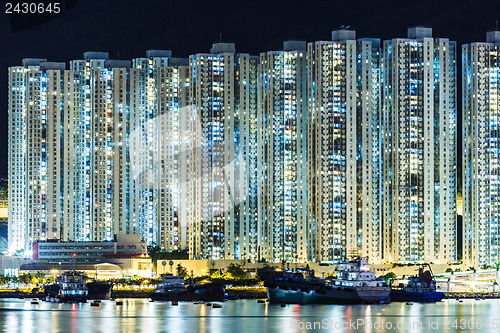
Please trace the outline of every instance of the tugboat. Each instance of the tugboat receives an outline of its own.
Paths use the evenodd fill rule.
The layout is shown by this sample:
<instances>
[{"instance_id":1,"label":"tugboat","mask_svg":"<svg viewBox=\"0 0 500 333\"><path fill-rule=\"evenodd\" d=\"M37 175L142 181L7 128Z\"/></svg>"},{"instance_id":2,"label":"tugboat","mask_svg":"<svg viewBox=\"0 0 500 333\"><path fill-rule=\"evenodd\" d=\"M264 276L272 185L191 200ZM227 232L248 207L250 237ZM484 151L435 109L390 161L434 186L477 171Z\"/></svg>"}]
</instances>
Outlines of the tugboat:
<instances>
[{"instance_id":1,"label":"tugboat","mask_svg":"<svg viewBox=\"0 0 500 333\"><path fill-rule=\"evenodd\" d=\"M265 279L265 285L267 288L268 296L270 303L291 304L352 304L369 303L367 304L379 303L388 300L390 292L390 288L385 282L376 280L375 272L373 272L368 264L367 259L361 258L352 261L346 261L341 263L336 278L332 279L330 283L320 279L315 278L311 273L307 279L300 273L282 273L281 276L276 276Z\"/></svg>"},{"instance_id":2,"label":"tugboat","mask_svg":"<svg viewBox=\"0 0 500 333\"><path fill-rule=\"evenodd\" d=\"M87 282L86 284L88 291L88 298L90 299L103 300L109 300L111 296L111 294L112 284L102 281L95 281L91 282Z\"/></svg>"},{"instance_id":3,"label":"tugboat","mask_svg":"<svg viewBox=\"0 0 500 333\"><path fill-rule=\"evenodd\" d=\"M82 273L73 271L74 272L69 271L64 273L57 278L54 284L46 286L45 291L47 301L60 302L86 302L88 298L88 289L86 285L86 277Z\"/></svg>"},{"instance_id":4,"label":"tugboat","mask_svg":"<svg viewBox=\"0 0 500 333\"><path fill-rule=\"evenodd\" d=\"M88 278L84 276L81 272L72 271L68 271L59 276L56 280L54 284L50 284L45 287L45 296L47 301L58 302L85 302L89 299L108 300L110 297L112 285L106 282L100 281L87 282Z\"/></svg>"},{"instance_id":5,"label":"tugboat","mask_svg":"<svg viewBox=\"0 0 500 333\"><path fill-rule=\"evenodd\" d=\"M224 301L225 295L225 289L223 285L211 283L200 285L193 285L185 286L184 276L175 276L167 274L168 275L163 275L161 280L153 294L151 295L151 299L157 301Z\"/></svg>"},{"instance_id":6,"label":"tugboat","mask_svg":"<svg viewBox=\"0 0 500 333\"><path fill-rule=\"evenodd\" d=\"M397 286L392 286L390 297L391 301L402 302L434 302L441 301L445 294L436 291L436 282L433 276L431 268L429 264L422 264L420 268L417 276L412 276L408 277L408 282L406 286L401 283ZM423 269L427 268L427 270Z\"/></svg>"}]
</instances>

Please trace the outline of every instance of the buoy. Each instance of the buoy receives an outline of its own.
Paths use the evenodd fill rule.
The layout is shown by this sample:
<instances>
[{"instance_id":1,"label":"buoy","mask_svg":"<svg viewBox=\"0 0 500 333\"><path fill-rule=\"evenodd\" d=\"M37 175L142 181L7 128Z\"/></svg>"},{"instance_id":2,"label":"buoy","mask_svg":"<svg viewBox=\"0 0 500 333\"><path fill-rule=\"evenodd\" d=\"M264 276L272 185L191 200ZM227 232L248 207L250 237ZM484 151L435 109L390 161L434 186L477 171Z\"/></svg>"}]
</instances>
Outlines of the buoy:
<instances>
[{"instance_id":1,"label":"buoy","mask_svg":"<svg viewBox=\"0 0 500 333\"><path fill-rule=\"evenodd\" d=\"M223 305L219 304L214 303L212 307L215 308L222 308L222 306Z\"/></svg>"}]
</instances>

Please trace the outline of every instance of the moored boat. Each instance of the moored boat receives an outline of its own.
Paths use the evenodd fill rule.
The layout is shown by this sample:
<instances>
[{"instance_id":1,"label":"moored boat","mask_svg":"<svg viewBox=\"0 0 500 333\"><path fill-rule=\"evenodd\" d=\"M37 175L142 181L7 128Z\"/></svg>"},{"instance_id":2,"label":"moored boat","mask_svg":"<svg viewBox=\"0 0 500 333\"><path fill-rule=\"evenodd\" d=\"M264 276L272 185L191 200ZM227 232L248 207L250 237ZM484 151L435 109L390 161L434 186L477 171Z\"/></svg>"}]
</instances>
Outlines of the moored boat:
<instances>
[{"instance_id":1,"label":"moored boat","mask_svg":"<svg viewBox=\"0 0 500 333\"><path fill-rule=\"evenodd\" d=\"M426 264L422 264L417 275L408 277L408 282L405 286L402 282L396 286L392 285L390 297L391 301L410 302L433 302L440 301L444 298L444 293L436 291L436 282L433 276L430 265Z\"/></svg>"},{"instance_id":2,"label":"moored boat","mask_svg":"<svg viewBox=\"0 0 500 333\"><path fill-rule=\"evenodd\" d=\"M86 284L88 291L88 298L90 299L105 300L109 300L111 295L112 284L109 283L104 281L92 281L94 282L89 282Z\"/></svg>"},{"instance_id":3,"label":"moored boat","mask_svg":"<svg viewBox=\"0 0 500 333\"><path fill-rule=\"evenodd\" d=\"M59 276L56 280L54 284L48 285L45 287L45 291L46 299L50 301L59 302L86 302L88 298L88 289L86 285L86 277L82 273L74 271L68 271Z\"/></svg>"},{"instance_id":4,"label":"moored boat","mask_svg":"<svg viewBox=\"0 0 500 333\"><path fill-rule=\"evenodd\" d=\"M89 279L80 272L74 271L68 271L57 277L55 283L45 286L45 300L53 302L85 302L89 299L101 299L105 300L110 299L112 285L110 283L102 281L93 281L89 282Z\"/></svg>"},{"instance_id":5,"label":"moored boat","mask_svg":"<svg viewBox=\"0 0 500 333\"><path fill-rule=\"evenodd\" d=\"M209 283L198 285L185 285L185 281L183 276L175 276L167 274L168 275L163 275L161 280L153 294L151 295L151 299L157 301L224 301L225 295L225 290L224 286L219 284Z\"/></svg>"},{"instance_id":6,"label":"moored boat","mask_svg":"<svg viewBox=\"0 0 500 333\"><path fill-rule=\"evenodd\" d=\"M265 284L267 288L269 301L272 303L315 304L344 304L377 303L388 300L390 289L385 282L376 280L375 272L371 270L366 259L355 259L357 260L342 262L340 268L337 272L337 277L332 279L330 283L316 278L311 274L306 278L300 273L285 273L266 279Z\"/></svg>"}]
</instances>

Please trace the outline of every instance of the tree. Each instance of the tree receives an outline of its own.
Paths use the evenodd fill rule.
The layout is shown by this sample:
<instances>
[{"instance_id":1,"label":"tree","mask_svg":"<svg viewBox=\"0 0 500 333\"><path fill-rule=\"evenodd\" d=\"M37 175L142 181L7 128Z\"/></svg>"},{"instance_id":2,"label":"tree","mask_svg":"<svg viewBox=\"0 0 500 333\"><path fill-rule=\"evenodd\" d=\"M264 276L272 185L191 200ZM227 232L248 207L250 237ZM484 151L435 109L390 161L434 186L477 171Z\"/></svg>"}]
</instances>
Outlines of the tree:
<instances>
[{"instance_id":1,"label":"tree","mask_svg":"<svg viewBox=\"0 0 500 333\"><path fill-rule=\"evenodd\" d=\"M161 248L155 243L152 243L147 246L148 253L152 259L156 255L161 252Z\"/></svg>"},{"instance_id":2,"label":"tree","mask_svg":"<svg viewBox=\"0 0 500 333\"><path fill-rule=\"evenodd\" d=\"M210 277L213 280L219 279L223 279L225 278L224 274L221 273L220 270L215 271Z\"/></svg>"},{"instance_id":3,"label":"tree","mask_svg":"<svg viewBox=\"0 0 500 333\"><path fill-rule=\"evenodd\" d=\"M389 273L385 274L384 278L387 284L388 282L388 284L392 283L397 276L394 272L387 272Z\"/></svg>"},{"instance_id":4,"label":"tree","mask_svg":"<svg viewBox=\"0 0 500 333\"><path fill-rule=\"evenodd\" d=\"M233 264L233 263L229 265L226 270L229 275L235 278L242 278L246 277L246 273L244 269L243 269L241 265L235 264Z\"/></svg>"},{"instance_id":5,"label":"tree","mask_svg":"<svg viewBox=\"0 0 500 333\"><path fill-rule=\"evenodd\" d=\"M25 274L20 275L18 279L19 283L26 285L30 283L31 283L32 277L33 276L29 273Z\"/></svg>"},{"instance_id":6,"label":"tree","mask_svg":"<svg viewBox=\"0 0 500 333\"><path fill-rule=\"evenodd\" d=\"M188 272L186 268L184 267L179 263L178 264L176 269L177 271L177 275L180 276L184 276L184 277L188 275Z\"/></svg>"},{"instance_id":7,"label":"tree","mask_svg":"<svg viewBox=\"0 0 500 333\"><path fill-rule=\"evenodd\" d=\"M453 269L452 268L448 268L444 271L447 273L453 272Z\"/></svg>"},{"instance_id":8,"label":"tree","mask_svg":"<svg viewBox=\"0 0 500 333\"><path fill-rule=\"evenodd\" d=\"M36 272L34 275L34 276L39 284L45 284L47 281L46 274L42 272Z\"/></svg>"}]
</instances>

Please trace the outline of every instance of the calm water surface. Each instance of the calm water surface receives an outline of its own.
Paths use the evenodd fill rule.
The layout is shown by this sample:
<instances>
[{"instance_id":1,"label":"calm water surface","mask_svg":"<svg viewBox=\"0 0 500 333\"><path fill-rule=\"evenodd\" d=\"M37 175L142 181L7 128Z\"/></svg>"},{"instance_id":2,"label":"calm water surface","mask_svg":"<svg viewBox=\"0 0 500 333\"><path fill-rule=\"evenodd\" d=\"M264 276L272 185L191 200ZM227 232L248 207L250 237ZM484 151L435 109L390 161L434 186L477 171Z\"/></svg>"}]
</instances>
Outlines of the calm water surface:
<instances>
[{"instance_id":1,"label":"calm water surface","mask_svg":"<svg viewBox=\"0 0 500 333\"><path fill-rule=\"evenodd\" d=\"M212 308L203 304L181 303L176 307L166 302L150 302L146 299L125 299L123 306L118 306L112 301L103 301L100 307L93 307L88 304L54 304L40 301L39 305L32 305L29 300L13 299L0 299L0 324L4 332L146 332L309 332L317 331L334 332L500 332L500 300L465 300L461 303L455 300L445 300L438 303L405 305L407 303L395 303L384 305L355 305L351 306L329 305L309 305L305 306L291 305L284 307L277 305L261 304L254 300L241 300L224 302L222 308Z\"/></svg>"}]
</instances>

